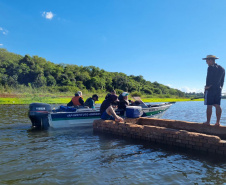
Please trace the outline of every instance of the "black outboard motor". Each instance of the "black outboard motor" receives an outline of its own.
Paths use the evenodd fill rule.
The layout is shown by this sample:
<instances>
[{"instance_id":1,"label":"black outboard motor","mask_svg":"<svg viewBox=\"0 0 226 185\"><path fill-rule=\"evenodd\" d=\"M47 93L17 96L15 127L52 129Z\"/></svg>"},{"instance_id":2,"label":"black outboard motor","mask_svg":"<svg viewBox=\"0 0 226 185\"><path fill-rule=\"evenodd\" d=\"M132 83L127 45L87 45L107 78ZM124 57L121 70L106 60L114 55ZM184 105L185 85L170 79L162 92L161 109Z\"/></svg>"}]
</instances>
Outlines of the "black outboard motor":
<instances>
[{"instance_id":1,"label":"black outboard motor","mask_svg":"<svg viewBox=\"0 0 226 185\"><path fill-rule=\"evenodd\" d=\"M33 103L29 105L29 112L28 114L30 119L32 123L32 127L36 129L48 129L49 126L48 115L51 111L51 106L49 104L41 103Z\"/></svg>"}]
</instances>

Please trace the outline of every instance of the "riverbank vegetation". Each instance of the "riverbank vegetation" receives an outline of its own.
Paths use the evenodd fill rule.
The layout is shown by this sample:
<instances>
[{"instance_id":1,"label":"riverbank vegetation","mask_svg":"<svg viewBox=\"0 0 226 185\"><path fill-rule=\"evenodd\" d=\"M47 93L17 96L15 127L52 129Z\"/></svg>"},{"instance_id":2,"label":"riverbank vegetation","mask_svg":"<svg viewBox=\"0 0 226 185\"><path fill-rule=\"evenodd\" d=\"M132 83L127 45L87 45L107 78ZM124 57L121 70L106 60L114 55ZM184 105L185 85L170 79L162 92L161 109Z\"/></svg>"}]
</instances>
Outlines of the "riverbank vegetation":
<instances>
[{"instance_id":1,"label":"riverbank vegetation","mask_svg":"<svg viewBox=\"0 0 226 185\"><path fill-rule=\"evenodd\" d=\"M26 95L17 95L13 94L9 95L2 94L1 96L0 94L0 104L28 104L36 102L42 103L57 104L65 104L65 105L71 100L72 96L66 96L62 94L57 94L52 95L50 94L44 95L40 94ZM171 102L188 101L192 101L192 100L188 98L162 98L154 97L156 98L141 97L144 102ZM95 102L98 104L102 103L106 94L102 95L100 95L99 101ZM92 97L91 93L90 96L88 94L84 96L85 101L88 97ZM193 101L203 101L203 99L194 99ZM133 100L133 97L129 96L129 99Z\"/></svg>"},{"instance_id":2,"label":"riverbank vegetation","mask_svg":"<svg viewBox=\"0 0 226 185\"><path fill-rule=\"evenodd\" d=\"M97 103L101 103L108 92L113 89L115 89L118 95L124 91L130 92L130 97L135 96L140 96L147 102L154 102L159 101L163 102L168 101L182 101L190 100L191 97L181 91L159 83L157 82L151 82L146 80L141 76L127 75L120 72L109 72L94 66L81 66L66 64L55 64L39 56L32 56L27 55L23 56L9 52L5 49L0 49L0 104L27 104L33 102L58 103L67 103L76 91L82 91L85 99L91 96L95 93L99 95L100 99Z\"/></svg>"},{"instance_id":3,"label":"riverbank vegetation","mask_svg":"<svg viewBox=\"0 0 226 185\"><path fill-rule=\"evenodd\" d=\"M57 92L51 93L47 90L44 88L40 88L38 89L25 86L20 86L20 88L16 89L8 87L4 91L0 91L0 104L28 104L36 102L44 103L61 104L65 104L65 105L70 101L74 94L74 92ZM141 94L140 96L144 102L170 102L187 101L191 101L204 100L202 99L193 99L186 97L181 97L173 96L169 97L166 95L152 95ZM86 90L83 91L83 96L84 100L85 100L90 97L95 93L97 93L99 97L99 101L95 102L98 103L102 103L106 95L106 92L90 92ZM129 99L133 100L133 97L134 93L129 94Z\"/></svg>"}]
</instances>

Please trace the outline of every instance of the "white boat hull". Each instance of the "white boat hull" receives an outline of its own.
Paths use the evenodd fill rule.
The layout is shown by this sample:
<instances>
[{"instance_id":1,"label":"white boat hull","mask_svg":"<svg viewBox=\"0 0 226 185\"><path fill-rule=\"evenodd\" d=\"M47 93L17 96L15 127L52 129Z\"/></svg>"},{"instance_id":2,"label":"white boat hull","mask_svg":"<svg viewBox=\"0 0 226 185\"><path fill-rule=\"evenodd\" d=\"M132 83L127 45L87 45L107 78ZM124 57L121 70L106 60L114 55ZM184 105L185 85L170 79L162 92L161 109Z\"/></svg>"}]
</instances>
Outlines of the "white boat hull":
<instances>
[{"instance_id":1,"label":"white boat hull","mask_svg":"<svg viewBox=\"0 0 226 185\"><path fill-rule=\"evenodd\" d=\"M79 126L91 126L94 120L99 119L100 119L101 115L99 110L92 109L86 108L70 108L63 106L59 106L62 107L56 110L52 110L50 105L49 104L37 103L32 103L29 107L29 118L31 119L32 125L33 128L42 129L48 129L49 127L56 128L68 127ZM148 106L146 105L142 107L143 108L134 106L127 107L126 113L122 110L115 110L116 114L122 117L125 117L125 113L130 118L142 116L143 117L156 117L161 115L173 104L171 103L167 103L163 104L159 104ZM132 111L132 115L131 117L131 113Z\"/></svg>"},{"instance_id":2,"label":"white boat hull","mask_svg":"<svg viewBox=\"0 0 226 185\"><path fill-rule=\"evenodd\" d=\"M93 121L99 119L100 119L100 115L99 111L92 112L91 110L88 112L80 112L79 114L75 113L67 112L55 113L51 113L48 115L49 123L50 127L55 128L67 127L80 126L88 126L92 125ZM145 113L144 117L158 117L162 116L163 112L164 112L173 104L168 104L158 107L143 108L142 111ZM125 117L120 110L115 112L122 117ZM60 117L56 118L56 116L58 116L61 115ZM95 116L91 118L90 119L91 116Z\"/></svg>"}]
</instances>

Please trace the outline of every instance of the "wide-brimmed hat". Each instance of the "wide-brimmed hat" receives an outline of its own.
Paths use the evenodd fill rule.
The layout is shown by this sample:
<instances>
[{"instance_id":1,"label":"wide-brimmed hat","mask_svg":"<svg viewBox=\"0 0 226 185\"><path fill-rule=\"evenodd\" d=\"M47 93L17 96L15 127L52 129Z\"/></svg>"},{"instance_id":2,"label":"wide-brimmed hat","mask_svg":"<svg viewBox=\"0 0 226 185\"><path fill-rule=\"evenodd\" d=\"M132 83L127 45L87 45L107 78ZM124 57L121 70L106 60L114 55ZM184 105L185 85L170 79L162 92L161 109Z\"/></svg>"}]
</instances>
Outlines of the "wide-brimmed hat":
<instances>
[{"instance_id":1,"label":"wide-brimmed hat","mask_svg":"<svg viewBox=\"0 0 226 185\"><path fill-rule=\"evenodd\" d=\"M203 60L210 59L219 59L219 58L213 55L207 55L206 58L202 58Z\"/></svg>"}]
</instances>

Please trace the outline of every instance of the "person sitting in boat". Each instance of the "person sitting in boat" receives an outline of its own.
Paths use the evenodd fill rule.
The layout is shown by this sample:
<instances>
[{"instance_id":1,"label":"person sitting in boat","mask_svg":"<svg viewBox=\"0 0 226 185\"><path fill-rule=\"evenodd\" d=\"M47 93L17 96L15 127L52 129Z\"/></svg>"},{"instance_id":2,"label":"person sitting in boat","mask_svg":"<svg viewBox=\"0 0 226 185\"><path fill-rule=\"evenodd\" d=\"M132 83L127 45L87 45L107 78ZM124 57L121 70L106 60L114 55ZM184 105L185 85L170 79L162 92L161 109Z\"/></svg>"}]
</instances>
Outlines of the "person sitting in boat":
<instances>
[{"instance_id":1,"label":"person sitting in boat","mask_svg":"<svg viewBox=\"0 0 226 185\"><path fill-rule=\"evenodd\" d=\"M123 121L123 119L115 113L114 109L113 108L113 104L115 104L118 100L118 96L116 95L112 95L110 96L106 99L105 99L101 105L100 110L101 115L101 119L106 120L114 120L118 122Z\"/></svg>"},{"instance_id":2,"label":"person sitting in boat","mask_svg":"<svg viewBox=\"0 0 226 185\"><path fill-rule=\"evenodd\" d=\"M126 107L130 105L130 103L128 99L129 92L128 94L128 92L124 92L120 94L118 99L119 99L118 105L118 109L121 109L126 110Z\"/></svg>"},{"instance_id":3,"label":"person sitting in boat","mask_svg":"<svg viewBox=\"0 0 226 185\"><path fill-rule=\"evenodd\" d=\"M95 101L98 101L98 96L99 95L95 94L93 96L89 98L85 101L84 106L88 106L90 108L95 108L94 104L95 106Z\"/></svg>"},{"instance_id":4,"label":"person sitting in boat","mask_svg":"<svg viewBox=\"0 0 226 185\"><path fill-rule=\"evenodd\" d=\"M79 92L75 93L75 95L72 99L67 105L68 106L83 106L84 105L84 101L82 97L82 92L81 91L77 91Z\"/></svg>"},{"instance_id":5,"label":"person sitting in boat","mask_svg":"<svg viewBox=\"0 0 226 185\"><path fill-rule=\"evenodd\" d=\"M140 101L137 100L135 101L134 102L129 100L130 104L130 106L140 106L141 102L140 104Z\"/></svg>"},{"instance_id":6,"label":"person sitting in boat","mask_svg":"<svg viewBox=\"0 0 226 185\"><path fill-rule=\"evenodd\" d=\"M111 92L106 95L105 99L111 98L109 97L112 95L116 95L116 91L115 90L111 90Z\"/></svg>"}]
</instances>

